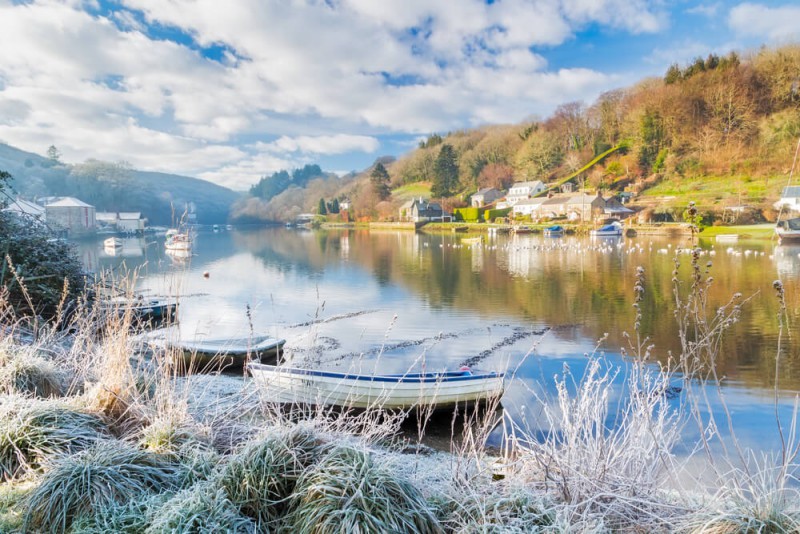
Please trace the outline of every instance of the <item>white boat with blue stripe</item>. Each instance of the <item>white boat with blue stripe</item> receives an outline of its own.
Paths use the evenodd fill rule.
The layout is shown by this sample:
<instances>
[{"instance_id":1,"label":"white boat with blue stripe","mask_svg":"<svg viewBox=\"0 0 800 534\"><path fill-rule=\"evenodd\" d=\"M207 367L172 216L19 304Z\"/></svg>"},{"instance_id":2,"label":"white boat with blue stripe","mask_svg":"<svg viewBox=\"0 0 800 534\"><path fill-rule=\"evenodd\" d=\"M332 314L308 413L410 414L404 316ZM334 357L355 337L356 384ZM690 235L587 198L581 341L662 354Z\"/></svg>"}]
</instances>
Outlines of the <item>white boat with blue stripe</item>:
<instances>
[{"instance_id":1,"label":"white boat with blue stripe","mask_svg":"<svg viewBox=\"0 0 800 534\"><path fill-rule=\"evenodd\" d=\"M250 363L248 368L255 381L261 386L266 401L286 404L321 405L351 408L406 409L419 406L435 409L446 409L459 405L499 399L504 391L504 373L494 372L477 372L466 368L456 371L395 374L357 374Z\"/></svg>"}]
</instances>

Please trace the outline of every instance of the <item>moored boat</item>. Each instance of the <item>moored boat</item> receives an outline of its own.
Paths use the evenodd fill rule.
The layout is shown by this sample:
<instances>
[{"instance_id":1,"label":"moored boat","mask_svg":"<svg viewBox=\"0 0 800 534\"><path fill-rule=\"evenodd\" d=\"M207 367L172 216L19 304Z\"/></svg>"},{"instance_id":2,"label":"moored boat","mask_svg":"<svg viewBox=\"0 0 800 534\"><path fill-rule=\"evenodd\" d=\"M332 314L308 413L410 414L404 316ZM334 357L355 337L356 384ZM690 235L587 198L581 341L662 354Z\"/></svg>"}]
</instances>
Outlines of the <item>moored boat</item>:
<instances>
[{"instance_id":1,"label":"moored boat","mask_svg":"<svg viewBox=\"0 0 800 534\"><path fill-rule=\"evenodd\" d=\"M522 225L524 226L518 226L512 227L511 232L514 234L525 234L532 233L533 230L530 227Z\"/></svg>"},{"instance_id":2,"label":"moored boat","mask_svg":"<svg viewBox=\"0 0 800 534\"><path fill-rule=\"evenodd\" d=\"M150 338L146 341L151 347L172 352L180 356L180 363L188 369L205 370L240 369L249 361L277 362L286 340L267 336L257 336L255 337L184 340L173 340L163 337Z\"/></svg>"},{"instance_id":3,"label":"moored boat","mask_svg":"<svg viewBox=\"0 0 800 534\"><path fill-rule=\"evenodd\" d=\"M182 233L173 229L166 232L165 249L168 251L187 251L191 250L192 242L190 235L187 233Z\"/></svg>"},{"instance_id":4,"label":"moored boat","mask_svg":"<svg viewBox=\"0 0 800 534\"><path fill-rule=\"evenodd\" d=\"M623 231L623 227L621 223L615 221L611 223L603 226L598 229L591 230L589 235L600 237L611 237L622 236Z\"/></svg>"},{"instance_id":5,"label":"moored boat","mask_svg":"<svg viewBox=\"0 0 800 534\"><path fill-rule=\"evenodd\" d=\"M266 400L279 403L309 405L324 405L348 408L405 409L417 406L435 409L453 408L458 404L500 399L504 390L504 373L492 372L477 372L467 369L445 372L393 374L377 374L371 375L307 369L251 363L247 367L255 381L261 386Z\"/></svg>"},{"instance_id":6,"label":"moored boat","mask_svg":"<svg viewBox=\"0 0 800 534\"><path fill-rule=\"evenodd\" d=\"M564 228L558 224L553 226L549 227L544 230L544 236L556 237L564 235Z\"/></svg>"},{"instance_id":7,"label":"moored boat","mask_svg":"<svg viewBox=\"0 0 800 534\"><path fill-rule=\"evenodd\" d=\"M177 302L173 300L136 297L132 298L122 297L99 300L96 306L101 316L101 320L106 321L110 317L117 317L121 318L130 315L131 322L137 325L157 326L174 322L177 315Z\"/></svg>"},{"instance_id":8,"label":"moored boat","mask_svg":"<svg viewBox=\"0 0 800 534\"><path fill-rule=\"evenodd\" d=\"M775 231L781 242L800 242L800 217L793 218L778 221L776 225Z\"/></svg>"}]
</instances>

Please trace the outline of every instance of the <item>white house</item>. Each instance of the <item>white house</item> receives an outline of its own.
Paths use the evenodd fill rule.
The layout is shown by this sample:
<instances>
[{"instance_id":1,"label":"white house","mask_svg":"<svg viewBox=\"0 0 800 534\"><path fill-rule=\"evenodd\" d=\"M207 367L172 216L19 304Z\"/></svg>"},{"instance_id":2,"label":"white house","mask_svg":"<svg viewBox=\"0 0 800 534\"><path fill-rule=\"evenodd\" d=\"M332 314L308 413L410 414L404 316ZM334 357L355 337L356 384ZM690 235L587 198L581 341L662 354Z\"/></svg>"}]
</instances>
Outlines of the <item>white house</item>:
<instances>
[{"instance_id":1,"label":"white house","mask_svg":"<svg viewBox=\"0 0 800 534\"><path fill-rule=\"evenodd\" d=\"M65 197L58 201L50 203L45 206L46 212L47 224L66 231L73 236L94 232L96 225L96 212L95 207L71 197Z\"/></svg>"},{"instance_id":2,"label":"white house","mask_svg":"<svg viewBox=\"0 0 800 534\"><path fill-rule=\"evenodd\" d=\"M773 205L777 209L786 209L790 211L800 211L800 186L789 186L784 188L780 200Z\"/></svg>"},{"instance_id":3,"label":"white house","mask_svg":"<svg viewBox=\"0 0 800 534\"><path fill-rule=\"evenodd\" d=\"M534 181L520 182L513 184L506 196L506 206L512 206L522 200L528 199L544 191L546 187L542 181Z\"/></svg>"},{"instance_id":4,"label":"white house","mask_svg":"<svg viewBox=\"0 0 800 534\"><path fill-rule=\"evenodd\" d=\"M517 201L512 207L512 213L516 216L530 216L535 219L541 217L542 205L549 199L546 197L539 197Z\"/></svg>"}]
</instances>

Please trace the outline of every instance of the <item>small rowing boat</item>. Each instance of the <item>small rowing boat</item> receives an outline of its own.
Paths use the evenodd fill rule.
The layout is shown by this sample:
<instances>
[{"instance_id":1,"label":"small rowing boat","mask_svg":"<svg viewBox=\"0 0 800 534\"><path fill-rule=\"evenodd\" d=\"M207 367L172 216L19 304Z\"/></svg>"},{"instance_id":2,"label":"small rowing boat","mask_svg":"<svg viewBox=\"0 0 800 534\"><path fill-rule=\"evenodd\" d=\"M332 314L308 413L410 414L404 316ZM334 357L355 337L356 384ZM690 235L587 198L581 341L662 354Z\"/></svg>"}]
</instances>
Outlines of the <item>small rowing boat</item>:
<instances>
[{"instance_id":1,"label":"small rowing boat","mask_svg":"<svg viewBox=\"0 0 800 534\"><path fill-rule=\"evenodd\" d=\"M140 296L132 298L122 297L103 299L96 304L102 322L107 321L109 317L117 317L122 318L129 315L133 324L138 325L158 326L176 321L177 311L177 302L173 300L146 298Z\"/></svg>"},{"instance_id":2,"label":"small rowing boat","mask_svg":"<svg viewBox=\"0 0 800 534\"><path fill-rule=\"evenodd\" d=\"M276 362L279 356L280 350L287 340L264 336L257 337L184 340L173 340L162 337L153 337L147 340L149 347L174 353L180 356L180 363L193 370L215 370L243 368L247 361Z\"/></svg>"},{"instance_id":3,"label":"small rowing boat","mask_svg":"<svg viewBox=\"0 0 800 534\"><path fill-rule=\"evenodd\" d=\"M504 373L492 372L475 372L467 368L456 371L443 372L369 375L307 369L251 363L247 367L255 381L261 386L266 400L285 404L322 405L350 408L405 409L419 406L435 409L453 408L458 404L484 401L501 398L504 388Z\"/></svg>"}]
</instances>

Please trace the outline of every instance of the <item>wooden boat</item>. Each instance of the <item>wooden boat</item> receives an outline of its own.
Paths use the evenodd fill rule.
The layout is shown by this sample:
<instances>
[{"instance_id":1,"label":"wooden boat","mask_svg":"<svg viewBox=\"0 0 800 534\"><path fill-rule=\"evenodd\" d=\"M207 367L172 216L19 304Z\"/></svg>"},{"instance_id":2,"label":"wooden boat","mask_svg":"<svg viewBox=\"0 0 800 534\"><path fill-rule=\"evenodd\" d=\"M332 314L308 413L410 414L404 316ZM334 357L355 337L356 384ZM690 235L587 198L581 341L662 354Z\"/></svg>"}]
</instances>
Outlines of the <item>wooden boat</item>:
<instances>
[{"instance_id":1,"label":"wooden boat","mask_svg":"<svg viewBox=\"0 0 800 534\"><path fill-rule=\"evenodd\" d=\"M544 230L544 235L551 237L558 237L564 235L564 228L559 225L555 225L549 227Z\"/></svg>"},{"instance_id":2,"label":"wooden boat","mask_svg":"<svg viewBox=\"0 0 800 534\"><path fill-rule=\"evenodd\" d=\"M468 230L468 226L462 225L458 226L454 226L452 229L453 234L454 233L461 232L467 232Z\"/></svg>"},{"instance_id":3,"label":"wooden boat","mask_svg":"<svg viewBox=\"0 0 800 534\"><path fill-rule=\"evenodd\" d=\"M118 237L109 237L103 241L104 247L112 249L121 248L123 244L122 239Z\"/></svg>"},{"instance_id":4,"label":"wooden boat","mask_svg":"<svg viewBox=\"0 0 800 534\"><path fill-rule=\"evenodd\" d=\"M612 223L605 225L598 229L591 230L589 235L600 237L611 237L622 236L623 230L622 224L616 221L612 222Z\"/></svg>"},{"instance_id":5,"label":"wooden boat","mask_svg":"<svg viewBox=\"0 0 800 534\"><path fill-rule=\"evenodd\" d=\"M185 340L172 340L162 337L151 338L146 341L151 347L175 353L180 356L182 364L188 368L204 370L241 369L247 361L277 362L281 350L287 340L264 336L255 337Z\"/></svg>"},{"instance_id":6,"label":"wooden boat","mask_svg":"<svg viewBox=\"0 0 800 534\"><path fill-rule=\"evenodd\" d=\"M533 231L530 227L526 226L517 226L512 228L511 232L516 235L517 234L525 234L532 233Z\"/></svg>"},{"instance_id":7,"label":"wooden boat","mask_svg":"<svg viewBox=\"0 0 800 534\"><path fill-rule=\"evenodd\" d=\"M504 373L490 372L474 372L468 369L449 372L370 375L315 370L252 363L247 366L255 381L262 386L265 398L270 401L289 404L316 405L326 405L347 408L403 409L418 406L436 409L451 408L458 404L479 402L499 398L504 390Z\"/></svg>"}]
</instances>

